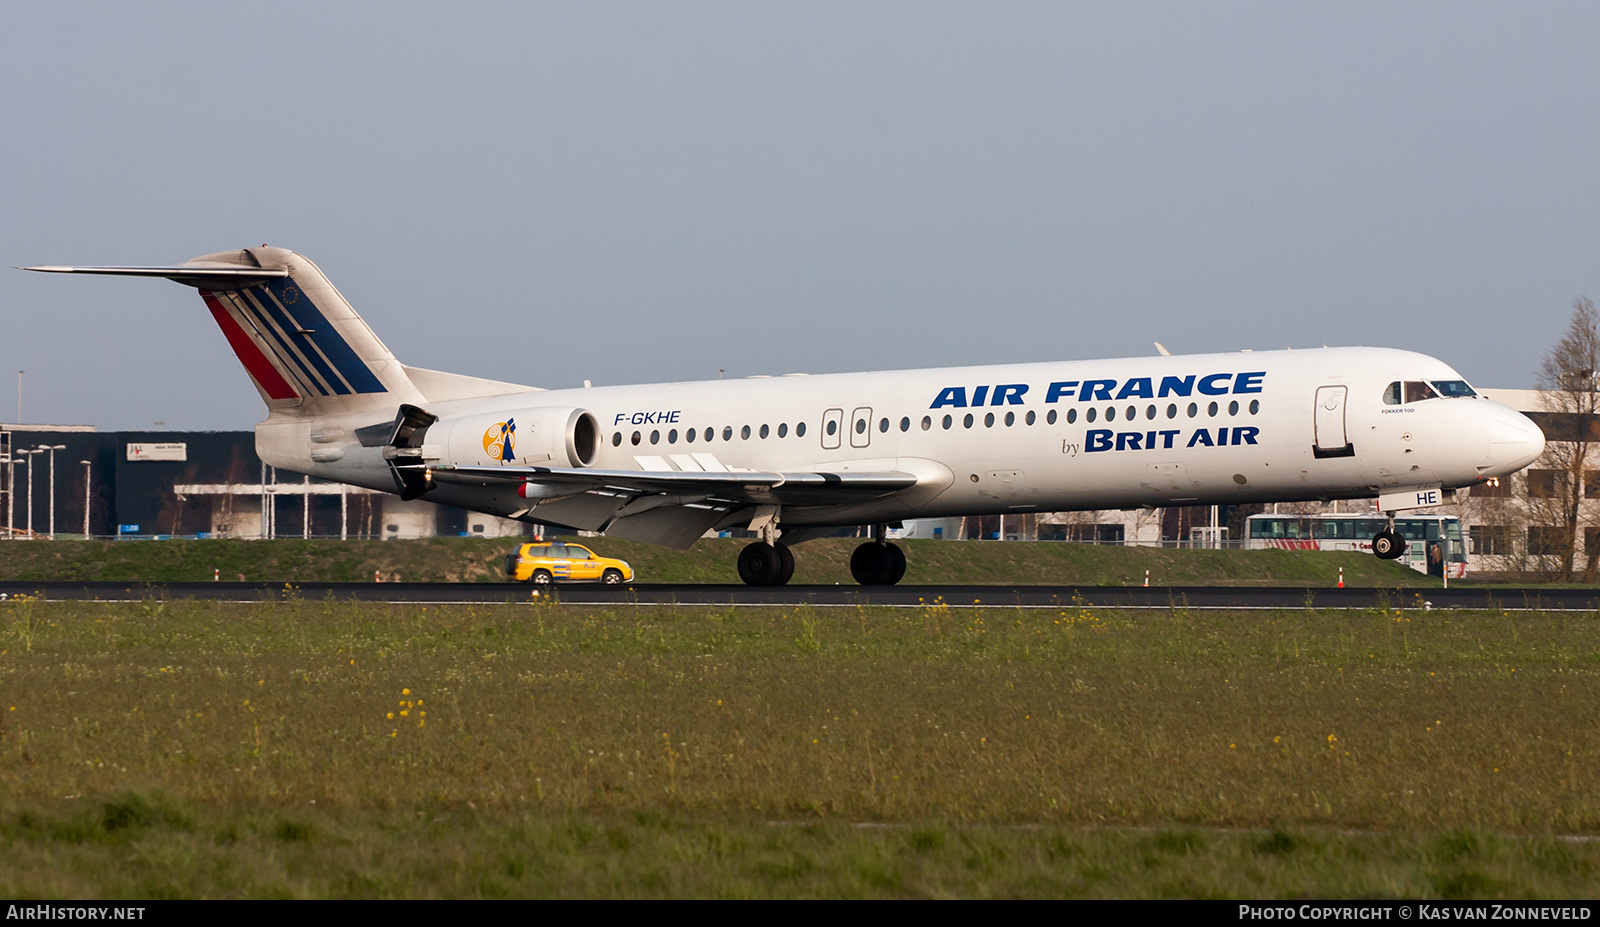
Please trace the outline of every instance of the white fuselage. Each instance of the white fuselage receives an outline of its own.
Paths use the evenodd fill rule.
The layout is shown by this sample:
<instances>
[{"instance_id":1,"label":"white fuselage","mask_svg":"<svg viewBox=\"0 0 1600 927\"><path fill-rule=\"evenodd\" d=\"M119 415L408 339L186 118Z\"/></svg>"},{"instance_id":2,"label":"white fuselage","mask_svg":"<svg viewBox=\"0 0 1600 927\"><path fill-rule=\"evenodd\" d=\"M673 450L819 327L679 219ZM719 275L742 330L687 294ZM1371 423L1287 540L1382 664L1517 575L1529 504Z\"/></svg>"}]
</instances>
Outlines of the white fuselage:
<instances>
[{"instance_id":1,"label":"white fuselage","mask_svg":"<svg viewBox=\"0 0 1600 927\"><path fill-rule=\"evenodd\" d=\"M600 424L599 450L589 466L601 470L900 471L917 475L918 486L865 502L789 507L783 515L785 526L886 522L915 517L1369 497L1405 488L1464 487L1530 464L1544 445L1536 425L1510 408L1476 396L1385 404L1385 388L1395 381L1460 381L1460 375L1434 357L1378 347L1135 358L554 390L428 404L440 420L428 430L423 457L439 466L500 463L484 445L484 423L518 414L531 423L543 409L586 409ZM381 489L395 486L378 448L350 446L337 462L313 463L315 421L273 417L259 427L261 457L273 466ZM428 499L501 515L526 513L527 503L501 487L442 486ZM506 463L566 466L558 446L525 438L530 455ZM370 416L339 423L350 430L373 423Z\"/></svg>"}]
</instances>

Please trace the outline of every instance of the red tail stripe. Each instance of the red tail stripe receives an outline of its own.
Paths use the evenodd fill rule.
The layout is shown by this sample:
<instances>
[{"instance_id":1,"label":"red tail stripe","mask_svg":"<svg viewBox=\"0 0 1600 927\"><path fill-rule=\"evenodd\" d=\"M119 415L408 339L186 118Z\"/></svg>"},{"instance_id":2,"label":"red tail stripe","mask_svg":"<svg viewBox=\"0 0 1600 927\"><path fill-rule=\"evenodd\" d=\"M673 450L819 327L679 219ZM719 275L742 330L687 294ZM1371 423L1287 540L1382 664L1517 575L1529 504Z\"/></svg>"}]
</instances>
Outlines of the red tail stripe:
<instances>
[{"instance_id":1,"label":"red tail stripe","mask_svg":"<svg viewBox=\"0 0 1600 927\"><path fill-rule=\"evenodd\" d=\"M212 292L202 290L201 295L231 346L253 380L274 400L299 398L297 394Z\"/></svg>"}]
</instances>

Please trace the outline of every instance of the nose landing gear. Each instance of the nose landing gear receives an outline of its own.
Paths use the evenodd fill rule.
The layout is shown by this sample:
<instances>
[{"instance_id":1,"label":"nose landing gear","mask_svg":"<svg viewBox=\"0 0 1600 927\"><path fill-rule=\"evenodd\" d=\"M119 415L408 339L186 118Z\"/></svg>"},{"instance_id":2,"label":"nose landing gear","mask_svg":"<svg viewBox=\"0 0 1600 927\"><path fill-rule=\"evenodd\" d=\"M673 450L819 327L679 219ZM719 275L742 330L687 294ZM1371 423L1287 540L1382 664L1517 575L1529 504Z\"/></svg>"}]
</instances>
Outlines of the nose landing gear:
<instances>
[{"instance_id":1,"label":"nose landing gear","mask_svg":"<svg viewBox=\"0 0 1600 927\"><path fill-rule=\"evenodd\" d=\"M873 531L874 539L857 547L851 557L851 573L858 583L865 585L894 585L902 579L906 570L906 558L903 549L886 541L887 525L875 525Z\"/></svg>"},{"instance_id":2,"label":"nose landing gear","mask_svg":"<svg viewBox=\"0 0 1600 927\"><path fill-rule=\"evenodd\" d=\"M1386 527L1372 538L1372 548L1374 553L1379 559L1390 560L1398 559L1407 551L1407 543L1405 538L1394 530L1394 517L1390 514Z\"/></svg>"}]
</instances>

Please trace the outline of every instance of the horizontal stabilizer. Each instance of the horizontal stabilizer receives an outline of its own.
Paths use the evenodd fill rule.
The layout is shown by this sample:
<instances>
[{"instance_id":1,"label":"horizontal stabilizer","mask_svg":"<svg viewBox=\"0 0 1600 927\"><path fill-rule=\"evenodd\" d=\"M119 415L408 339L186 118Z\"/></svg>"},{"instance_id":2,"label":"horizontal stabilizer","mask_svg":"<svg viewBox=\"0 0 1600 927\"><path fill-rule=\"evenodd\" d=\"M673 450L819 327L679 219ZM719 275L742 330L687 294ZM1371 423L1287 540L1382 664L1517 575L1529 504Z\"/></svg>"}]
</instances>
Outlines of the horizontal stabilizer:
<instances>
[{"instance_id":1,"label":"horizontal stabilizer","mask_svg":"<svg viewBox=\"0 0 1600 927\"><path fill-rule=\"evenodd\" d=\"M288 268L266 268L219 262L196 262L188 264L169 266L33 266L20 269L37 272L100 275L157 277L165 278L187 285L207 289L235 289L270 279L288 277Z\"/></svg>"}]
</instances>

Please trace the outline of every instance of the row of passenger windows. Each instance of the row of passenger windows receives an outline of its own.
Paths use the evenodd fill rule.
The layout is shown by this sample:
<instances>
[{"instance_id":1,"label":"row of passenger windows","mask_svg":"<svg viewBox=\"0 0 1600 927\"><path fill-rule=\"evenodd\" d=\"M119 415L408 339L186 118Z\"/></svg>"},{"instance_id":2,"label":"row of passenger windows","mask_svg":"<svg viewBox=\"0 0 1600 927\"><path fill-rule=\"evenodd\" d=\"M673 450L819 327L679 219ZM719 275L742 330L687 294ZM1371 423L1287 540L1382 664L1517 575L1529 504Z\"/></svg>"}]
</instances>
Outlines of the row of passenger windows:
<instances>
[{"instance_id":1,"label":"row of passenger windows","mask_svg":"<svg viewBox=\"0 0 1600 927\"><path fill-rule=\"evenodd\" d=\"M1130 405L1123 409L1109 405L1103 412L1104 421L1111 422L1121 417L1129 421L1137 420L1142 412L1137 405ZM1008 411L998 420L995 412L985 413L982 420L984 427L994 427L999 420L1008 428L1017 424L1018 418L1014 411ZM651 445L660 444L663 436L661 430L652 430L647 436L641 431L633 431L628 439L635 447L647 439ZM1162 413L1156 404L1150 404L1142 410L1144 419L1154 420ZM693 444L702 433L693 428L682 431L683 441ZM1102 414L1092 406L1084 412L1084 422L1093 424ZM835 435L841 426L837 420L829 419L823 427L829 436ZM1223 411L1218 402L1212 401L1205 408L1208 417L1216 417ZM669 429L664 436L667 444L677 444L681 435L678 429ZM1167 404L1165 418L1174 419L1181 415L1178 404ZM1190 402L1184 411L1189 419L1200 415L1200 405ZM945 414L939 423L945 431L954 427L956 421L952 415ZM1241 413L1241 404L1236 400L1228 402L1227 415L1235 416ZM1064 417L1068 424L1077 423L1079 410L1069 407ZM887 433L892 427L891 420L884 416L877 424L879 433ZM964 428L973 428L977 422L974 414L967 413L960 422ZM922 416L920 430L927 431L934 427L935 421L932 416ZM703 430L703 441L712 443L717 435L716 428L708 427ZM1037 423L1037 412L1030 410L1020 419L1028 426ZM900 432L908 432L913 425L911 417L902 417L898 423ZM733 426L724 426L721 433L722 441L732 441L735 434ZM866 432L869 423L865 418L855 421L854 429L859 435ZM754 432L763 440L774 432L764 423ZM804 422L795 424L793 431L795 438L805 437L806 427ZM746 425L739 429L739 437L745 441L752 437L752 426ZM1260 400L1251 400L1246 409L1251 416L1259 413ZM1045 414L1046 424L1057 424L1058 410L1052 409ZM787 423L776 426L777 438L786 438L790 432ZM612 444L619 447L625 436L620 431L614 433Z\"/></svg>"},{"instance_id":2,"label":"row of passenger windows","mask_svg":"<svg viewBox=\"0 0 1600 927\"><path fill-rule=\"evenodd\" d=\"M693 444L702 433L694 429L685 429L682 433L683 441ZM670 429L666 434L667 444L677 444L681 435L679 429ZM703 431L703 440L708 443L715 440L718 431L713 427L706 427ZM721 433L722 441L732 441L735 433L732 426L724 426ZM791 431L786 423L780 423L776 429L776 437L781 438L787 437ZM652 430L648 437L649 443L654 445L661 443L662 433L658 430ZM636 446L641 444L645 437L640 431L634 431L630 437L631 444ZM767 439L773 432L768 425L762 424L757 433L761 439ZM798 439L806 434L806 424L802 422L794 426L793 433ZM739 432L741 439L747 440L752 437L752 426L744 425ZM620 446L625 438L620 431L613 434L612 446Z\"/></svg>"}]
</instances>

